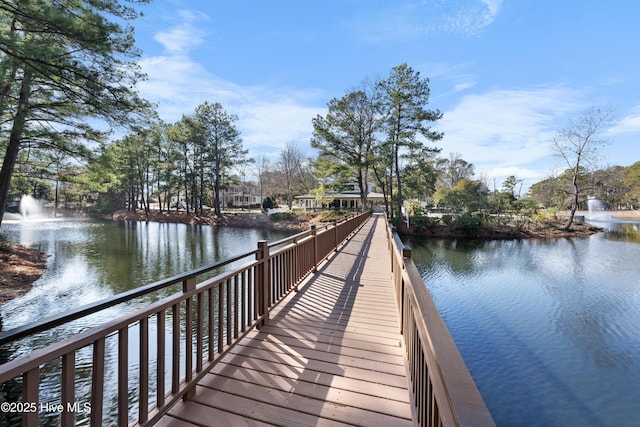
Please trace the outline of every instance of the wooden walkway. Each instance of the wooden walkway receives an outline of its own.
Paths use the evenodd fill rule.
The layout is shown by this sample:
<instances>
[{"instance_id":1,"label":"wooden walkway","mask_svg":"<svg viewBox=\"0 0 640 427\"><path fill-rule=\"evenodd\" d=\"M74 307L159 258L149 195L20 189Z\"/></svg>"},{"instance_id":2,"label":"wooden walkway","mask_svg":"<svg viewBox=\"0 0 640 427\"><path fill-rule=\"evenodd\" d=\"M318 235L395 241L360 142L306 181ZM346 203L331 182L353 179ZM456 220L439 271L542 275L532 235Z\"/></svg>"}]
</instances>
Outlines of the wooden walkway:
<instances>
[{"instance_id":1,"label":"wooden walkway","mask_svg":"<svg viewBox=\"0 0 640 427\"><path fill-rule=\"evenodd\" d=\"M356 425L377 426L414 426L405 365L403 338L399 332L399 323L391 277L390 256L382 217L374 215L356 235L320 266L318 273L307 279L297 292L290 295L272 311L269 323L260 330L251 333L227 354L199 384L193 399L178 403L156 426L256 426L269 425L292 426Z\"/></svg>"}]
</instances>

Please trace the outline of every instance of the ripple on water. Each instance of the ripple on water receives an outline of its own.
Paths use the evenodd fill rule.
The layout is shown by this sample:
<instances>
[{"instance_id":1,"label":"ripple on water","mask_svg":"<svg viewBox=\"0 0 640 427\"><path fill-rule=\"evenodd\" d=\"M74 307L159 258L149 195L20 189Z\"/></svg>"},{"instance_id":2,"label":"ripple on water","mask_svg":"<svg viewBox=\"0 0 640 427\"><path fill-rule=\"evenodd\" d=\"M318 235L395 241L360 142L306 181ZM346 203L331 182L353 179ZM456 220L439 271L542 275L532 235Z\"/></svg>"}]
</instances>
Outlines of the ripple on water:
<instances>
[{"instance_id":1,"label":"ripple on water","mask_svg":"<svg viewBox=\"0 0 640 427\"><path fill-rule=\"evenodd\" d=\"M596 236L588 239L511 242L488 242L483 247L459 245L414 245L413 257L428 285L440 311L498 425L580 426L585 425L633 425L637 420L636 404L640 399L640 308L640 272L637 267L640 256L640 245L610 240ZM438 252L430 264L420 264L420 250Z\"/></svg>"}]
</instances>

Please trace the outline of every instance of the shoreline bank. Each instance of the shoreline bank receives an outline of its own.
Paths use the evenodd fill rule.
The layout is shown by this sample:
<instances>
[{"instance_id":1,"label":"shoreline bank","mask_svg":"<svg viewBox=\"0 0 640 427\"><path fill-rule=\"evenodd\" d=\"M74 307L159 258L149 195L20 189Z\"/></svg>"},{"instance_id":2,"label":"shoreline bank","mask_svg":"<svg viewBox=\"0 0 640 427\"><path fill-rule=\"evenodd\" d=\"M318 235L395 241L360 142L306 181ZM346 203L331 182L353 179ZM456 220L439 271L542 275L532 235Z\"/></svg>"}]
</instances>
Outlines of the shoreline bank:
<instances>
[{"instance_id":1,"label":"shoreline bank","mask_svg":"<svg viewBox=\"0 0 640 427\"><path fill-rule=\"evenodd\" d=\"M113 220L166 222L199 225L269 228L298 232L310 229L312 224L321 224L323 215L310 214L299 220L286 220L274 221L267 214L250 212L227 213L220 219L210 216L199 217L181 212L162 212L153 211L148 216L140 212L136 213L119 211L107 218ZM534 230L502 224L483 227L470 233L466 233L441 224L432 227L420 233L415 233L416 237L435 238L461 238L498 240L511 239L579 237L586 237L603 230L584 222L576 221L569 232L561 229L562 218L568 216L568 212L559 212L558 215L561 219L545 228ZM39 279L46 269L46 255L40 251L9 242L10 248L0 254L0 305L29 291L35 281ZM601 211L599 213L622 219L640 220L640 211ZM575 213L588 219L588 212L580 211Z\"/></svg>"}]
</instances>

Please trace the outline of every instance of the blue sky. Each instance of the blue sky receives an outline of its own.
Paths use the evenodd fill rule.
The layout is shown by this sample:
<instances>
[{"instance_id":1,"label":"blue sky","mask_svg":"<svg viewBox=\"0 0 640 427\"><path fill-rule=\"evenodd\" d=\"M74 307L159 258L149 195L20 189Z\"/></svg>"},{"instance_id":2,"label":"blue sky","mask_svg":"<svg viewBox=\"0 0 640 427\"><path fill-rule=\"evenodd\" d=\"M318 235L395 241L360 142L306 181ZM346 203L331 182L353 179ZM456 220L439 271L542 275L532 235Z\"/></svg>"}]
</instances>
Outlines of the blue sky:
<instances>
[{"instance_id":1,"label":"blue sky","mask_svg":"<svg viewBox=\"0 0 640 427\"><path fill-rule=\"evenodd\" d=\"M640 159L640 66L638 56L640 1L553 0L297 0L267 1L155 0L143 9L145 17L135 22L136 39L143 52L141 66L150 78L139 87L142 94L157 105L161 118L173 123L205 101L221 103L228 112L238 115L237 126L252 157L269 156L275 160L280 149L288 142L295 142L310 155L311 120L318 114L325 114L328 101L346 94L367 79L386 78L391 68L404 62L430 80L431 94L429 107L441 110L445 117L433 126L446 135L438 144L444 157L456 152L476 166L476 177L484 176L491 187L511 174L524 181L527 186L551 174L561 164L551 155L550 144L554 136L589 107L612 108L619 121L603 135L611 142L603 151L602 165L629 165Z\"/></svg>"}]
</instances>

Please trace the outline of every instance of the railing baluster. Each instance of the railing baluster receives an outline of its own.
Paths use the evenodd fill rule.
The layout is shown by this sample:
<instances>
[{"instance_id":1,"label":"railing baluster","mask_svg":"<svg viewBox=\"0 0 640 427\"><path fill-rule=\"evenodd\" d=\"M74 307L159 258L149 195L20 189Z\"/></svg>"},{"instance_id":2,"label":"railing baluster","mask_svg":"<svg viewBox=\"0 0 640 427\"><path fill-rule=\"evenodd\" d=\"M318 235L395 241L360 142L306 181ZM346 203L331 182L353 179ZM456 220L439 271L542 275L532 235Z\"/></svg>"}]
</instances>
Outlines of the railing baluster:
<instances>
[{"instance_id":1,"label":"railing baluster","mask_svg":"<svg viewBox=\"0 0 640 427\"><path fill-rule=\"evenodd\" d=\"M185 381L187 382L191 381L193 372L193 334L192 330L193 324L193 297L190 297L185 300L185 313L184 317L185 327L185 357L184 361L185 371Z\"/></svg>"},{"instance_id":2,"label":"railing baluster","mask_svg":"<svg viewBox=\"0 0 640 427\"><path fill-rule=\"evenodd\" d=\"M270 286L269 250L269 247L266 240L262 240L258 242L258 251L256 255L258 261L256 279L256 298L258 302L258 315L260 319L258 327L265 325L268 320L269 316Z\"/></svg>"},{"instance_id":3,"label":"railing baluster","mask_svg":"<svg viewBox=\"0 0 640 427\"><path fill-rule=\"evenodd\" d=\"M191 381L193 374L193 307L193 297L188 297L185 301L185 382L188 383ZM196 277L191 277L183 281L183 292L187 292L196 289ZM195 389L193 389L183 396L186 399L190 398Z\"/></svg>"},{"instance_id":4,"label":"railing baluster","mask_svg":"<svg viewBox=\"0 0 640 427\"><path fill-rule=\"evenodd\" d=\"M247 270L247 281L246 283L248 295L247 306L247 324L250 325L254 322L252 321L257 318L256 297L255 288L256 284L255 277L255 273L254 268Z\"/></svg>"},{"instance_id":5,"label":"railing baluster","mask_svg":"<svg viewBox=\"0 0 640 427\"><path fill-rule=\"evenodd\" d=\"M241 305L239 294L239 284L238 282L239 278L237 274L233 278L234 296L233 301L234 299L233 326L233 339L237 339L239 335L239 325L238 327L240 312L239 314L240 303Z\"/></svg>"},{"instance_id":6,"label":"railing baluster","mask_svg":"<svg viewBox=\"0 0 640 427\"><path fill-rule=\"evenodd\" d=\"M231 279L228 279L225 281L226 295L226 344L229 345L231 344L232 336L232 300L231 283Z\"/></svg>"},{"instance_id":7,"label":"railing baluster","mask_svg":"<svg viewBox=\"0 0 640 427\"><path fill-rule=\"evenodd\" d=\"M165 374L166 358L166 323L165 325L166 320L165 309L161 309L156 315L157 343L156 380L156 395L157 407L160 408L164 407L165 401L165 384L166 378Z\"/></svg>"},{"instance_id":8,"label":"railing baluster","mask_svg":"<svg viewBox=\"0 0 640 427\"><path fill-rule=\"evenodd\" d=\"M128 328L125 327L118 330L118 402L118 425L124 427L128 425L128 405L129 401L128 396Z\"/></svg>"},{"instance_id":9,"label":"railing baluster","mask_svg":"<svg viewBox=\"0 0 640 427\"><path fill-rule=\"evenodd\" d=\"M198 293L197 298L197 313L196 340L196 372L201 372L203 368L204 342L204 305L205 291Z\"/></svg>"},{"instance_id":10,"label":"railing baluster","mask_svg":"<svg viewBox=\"0 0 640 427\"><path fill-rule=\"evenodd\" d=\"M75 350L62 356L61 374L61 403L63 406L61 416L61 423L63 427L73 426L75 422L75 414L71 408L75 401Z\"/></svg>"},{"instance_id":11,"label":"railing baluster","mask_svg":"<svg viewBox=\"0 0 640 427\"><path fill-rule=\"evenodd\" d=\"M208 294L208 337L209 341L208 348L208 361L210 362L214 360L215 356L215 332L216 328L215 319L215 295L214 288L210 288L207 290Z\"/></svg>"},{"instance_id":12,"label":"railing baluster","mask_svg":"<svg viewBox=\"0 0 640 427\"><path fill-rule=\"evenodd\" d=\"M37 409L39 408L39 368L37 367L23 373L23 379L22 402L32 405ZM23 427L26 427L38 425L38 411L24 411L22 418L22 423Z\"/></svg>"},{"instance_id":13,"label":"railing baluster","mask_svg":"<svg viewBox=\"0 0 640 427\"><path fill-rule=\"evenodd\" d=\"M138 410L139 414L139 420L142 424L148 420L149 400L149 321L148 317L145 317L140 320L139 325L140 330L139 337L140 356L139 389L139 406Z\"/></svg>"},{"instance_id":14,"label":"railing baluster","mask_svg":"<svg viewBox=\"0 0 640 427\"><path fill-rule=\"evenodd\" d=\"M317 272L318 256L318 247L317 234L316 225L312 223L311 227L312 243L312 251L313 269L313 273Z\"/></svg>"},{"instance_id":15,"label":"railing baluster","mask_svg":"<svg viewBox=\"0 0 640 427\"><path fill-rule=\"evenodd\" d=\"M250 311L250 304L247 298L248 298L247 272L246 270L241 272L240 279L240 284L242 296L242 311L240 316L241 328L240 332L242 333L246 331L246 327L250 322L248 315Z\"/></svg>"},{"instance_id":16,"label":"railing baluster","mask_svg":"<svg viewBox=\"0 0 640 427\"><path fill-rule=\"evenodd\" d=\"M177 394L179 390L180 378L180 307L180 303L172 304L172 383L171 394Z\"/></svg>"},{"instance_id":17,"label":"railing baluster","mask_svg":"<svg viewBox=\"0 0 640 427\"><path fill-rule=\"evenodd\" d=\"M217 331L218 353L221 354L224 348L224 312L224 290L223 283L219 283L217 287L218 289L218 320Z\"/></svg>"},{"instance_id":18,"label":"railing baluster","mask_svg":"<svg viewBox=\"0 0 640 427\"><path fill-rule=\"evenodd\" d=\"M92 370L91 397L90 401L91 407L91 416L90 427L102 427L103 403L104 382L105 368L105 337L97 340L93 342Z\"/></svg>"}]
</instances>

